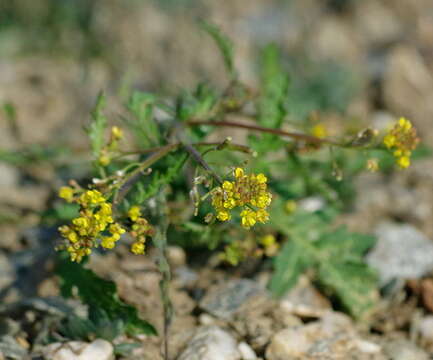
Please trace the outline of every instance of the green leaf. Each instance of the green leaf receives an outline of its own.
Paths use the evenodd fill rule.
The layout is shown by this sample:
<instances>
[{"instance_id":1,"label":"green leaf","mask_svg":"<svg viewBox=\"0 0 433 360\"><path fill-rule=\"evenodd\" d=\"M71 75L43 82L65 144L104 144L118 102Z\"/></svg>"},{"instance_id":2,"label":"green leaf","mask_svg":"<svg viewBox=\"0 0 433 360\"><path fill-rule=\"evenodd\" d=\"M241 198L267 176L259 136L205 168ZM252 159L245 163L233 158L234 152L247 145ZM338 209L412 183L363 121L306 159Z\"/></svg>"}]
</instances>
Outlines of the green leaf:
<instances>
[{"instance_id":1,"label":"green leaf","mask_svg":"<svg viewBox=\"0 0 433 360\"><path fill-rule=\"evenodd\" d=\"M202 83L195 88L193 92L184 91L177 99L176 116L180 121L186 121L195 118L193 119L207 120L214 115L213 108L217 101L217 97L214 89Z\"/></svg>"},{"instance_id":2,"label":"green leaf","mask_svg":"<svg viewBox=\"0 0 433 360\"><path fill-rule=\"evenodd\" d=\"M264 48L261 54L261 86L262 92L258 104L258 116L257 121L263 126L273 128L279 128L281 125L287 113L285 107L285 103L288 94L289 78L288 73L284 71L280 62L280 56L279 51L276 45L271 44Z\"/></svg>"},{"instance_id":3,"label":"green leaf","mask_svg":"<svg viewBox=\"0 0 433 360\"><path fill-rule=\"evenodd\" d=\"M92 271L83 267L83 265L72 262L68 259L61 259L58 264L57 271L61 281L61 292L64 297L72 297L74 288L76 289L79 297L83 302L89 306L89 314L102 311L103 310L111 321L123 321L126 334L133 335L142 333L152 335L156 335L156 330L152 325L138 317L136 309L132 306L125 303L118 298L116 286L114 282L102 279Z\"/></svg>"},{"instance_id":4,"label":"green leaf","mask_svg":"<svg viewBox=\"0 0 433 360\"><path fill-rule=\"evenodd\" d=\"M299 211L292 215L286 215L281 211L282 205L277 203L276 209L271 212L272 225L289 238L274 261L274 272L269 285L270 290L277 296L281 296L293 286L294 286L299 275L308 269L314 270L317 275L317 284L322 287L341 304L343 308L356 318L362 318L374 305L378 299L377 280L376 273L363 262L363 255L375 244L375 237L368 235L349 232L345 226L330 230L329 220L326 216L322 217L320 213L308 213Z\"/></svg>"},{"instance_id":5,"label":"green leaf","mask_svg":"<svg viewBox=\"0 0 433 360\"><path fill-rule=\"evenodd\" d=\"M106 104L106 99L105 95L101 92L98 96L95 107L91 113L92 122L90 124L87 130L90 139L92 151L95 158L99 158L102 148L104 145L104 136L105 130L107 126L107 119L103 113L103 109L105 108Z\"/></svg>"},{"instance_id":6,"label":"green leaf","mask_svg":"<svg viewBox=\"0 0 433 360\"><path fill-rule=\"evenodd\" d=\"M367 314L377 302L379 297L377 286L377 278L376 273L360 260L356 262L335 259L332 261L326 261L320 262L318 272L318 281L321 286L328 290L330 294L335 295L345 310L356 318L361 318Z\"/></svg>"},{"instance_id":7,"label":"green leaf","mask_svg":"<svg viewBox=\"0 0 433 360\"><path fill-rule=\"evenodd\" d=\"M280 60L280 56L278 48L275 45L271 44L264 48L261 54L261 94L257 104L257 122L262 126L270 128L280 128L283 121L287 113L285 106L287 100L289 84L289 78L288 74L282 67ZM250 145L259 153L263 153L279 149L284 143L278 136L270 134L262 134L261 136L251 135L249 138Z\"/></svg>"},{"instance_id":8,"label":"green leaf","mask_svg":"<svg viewBox=\"0 0 433 360\"><path fill-rule=\"evenodd\" d=\"M199 23L202 29L208 33L212 38L215 42L219 49L223 57L224 63L226 68L229 72L232 78L236 78L236 71L234 67L233 54L233 49L234 47L232 41L224 34L222 32L219 27L213 24L209 23L205 21L200 21Z\"/></svg>"},{"instance_id":9,"label":"green leaf","mask_svg":"<svg viewBox=\"0 0 433 360\"><path fill-rule=\"evenodd\" d=\"M174 155L168 155L165 160L164 166L164 170L155 169L150 181L144 177L143 182L138 182L135 189L128 197L130 203L137 204L142 204L146 200L153 196L160 190L161 186L169 184L175 180L179 175L180 172L188 157L189 156L185 153Z\"/></svg>"},{"instance_id":10,"label":"green leaf","mask_svg":"<svg viewBox=\"0 0 433 360\"><path fill-rule=\"evenodd\" d=\"M118 344L114 345L114 354L118 356L126 357L130 355L133 350L142 346L142 344L138 343L120 343L122 344Z\"/></svg>"},{"instance_id":11,"label":"green leaf","mask_svg":"<svg viewBox=\"0 0 433 360\"><path fill-rule=\"evenodd\" d=\"M280 297L284 295L284 293L295 285L299 276L310 264L310 260L306 255L301 245L294 241L288 240L274 260L274 273L269 284L269 289L275 296Z\"/></svg>"},{"instance_id":12,"label":"green leaf","mask_svg":"<svg viewBox=\"0 0 433 360\"><path fill-rule=\"evenodd\" d=\"M314 245L321 251L321 255L325 256L329 259L335 258L346 259L355 258L353 259L358 259L365 254L365 252L375 244L376 240L374 236L365 234L349 232L345 226L342 226L331 232L323 234L319 240Z\"/></svg>"},{"instance_id":13,"label":"green leaf","mask_svg":"<svg viewBox=\"0 0 433 360\"><path fill-rule=\"evenodd\" d=\"M158 146L160 142L159 128L154 118L154 109L157 99L154 95L147 93L136 91L131 96L126 106L133 116L132 120L125 120L132 130L137 142L141 147L146 148L152 146Z\"/></svg>"},{"instance_id":14,"label":"green leaf","mask_svg":"<svg viewBox=\"0 0 433 360\"><path fill-rule=\"evenodd\" d=\"M88 340L97 332L96 327L90 319L85 319L75 315L69 317L64 325L59 328L60 332L66 337L70 339L77 340Z\"/></svg>"}]
</instances>

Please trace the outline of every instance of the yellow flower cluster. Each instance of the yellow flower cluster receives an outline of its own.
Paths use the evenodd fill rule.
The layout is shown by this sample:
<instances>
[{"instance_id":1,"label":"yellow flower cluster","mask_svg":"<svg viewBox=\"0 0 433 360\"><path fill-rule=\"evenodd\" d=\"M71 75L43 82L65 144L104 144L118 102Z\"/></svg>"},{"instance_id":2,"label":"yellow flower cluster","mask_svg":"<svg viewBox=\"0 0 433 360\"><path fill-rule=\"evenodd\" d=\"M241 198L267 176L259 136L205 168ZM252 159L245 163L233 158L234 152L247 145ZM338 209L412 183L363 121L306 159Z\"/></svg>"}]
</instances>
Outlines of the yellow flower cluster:
<instances>
[{"instance_id":1,"label":"yellow flower cluster","mask_svg":"<svg viewBox=\"0 0 433 360\"><path fill-rule=\"evenodd\" d=\"M413 151L416 147L418 145L419 139L417 136L416 130L410 121L404 118L400 118L399 120L393 127L385 136L383 140L384 144L388 149L393 151L393 154L396 159L396 162L399 167L404 169L410 166L410 157Z\"/></svg>"},{"instance_id":2,"label":"yellow flower cluster","mask_svg":"<svg viewBox=\"0 0 433 360\"><path fill-rule=\"evenodd\" d=\"M89 255L94 247L99 246L99 239L101 246L107 249L112 249L125 231L120 224L114 222L112 215L112 207L98 190L88 190L80 194L76 194L76 190L68 187L62 187L59 192L59 196L69 202L77 202L80 206L80 216L76 217L69 226L65 225L58 229L67 242L66 249L69 253L72 261L80 262L84 256Z\"/></svg>"},{"instance_id":3,"label":"yellow flower cluster","mask_svg":"<svg viewBox=\"0 0 433 360\"><path fill-rule=\"evenodd\" d=\"M257 222L264 223L270 218L266 208L270 205L272 196L267 190L267 177L263 174L254 175L256 174L245 175L243 168L235 168L234 173L235 181L224 181L222 186L215 188L212 192L212 204L216 211L216 218L221 221L226 221L230 220L231 216L230 210L236 207L242 207L241 216L241 223L244 228L248 229L255 225Z\"/></svg>"},{"instance_id":4,"label":"yellow flower cluster","mask_svg":"<svg viewBox=\"0 0 433 360\"><path fill-rule=\"evenodd\" d=\"M146 236L151 236L153 233L153 229L146 219L142 217L141 211L138 206L133 206L128 210L128 215L129 219L133 222L132 226L131 235L135 238L135 242L131 245L131 251L135 254L139 255L140 254L144 254L145 250L145 246Z\"/></svg>"}]
</instances>

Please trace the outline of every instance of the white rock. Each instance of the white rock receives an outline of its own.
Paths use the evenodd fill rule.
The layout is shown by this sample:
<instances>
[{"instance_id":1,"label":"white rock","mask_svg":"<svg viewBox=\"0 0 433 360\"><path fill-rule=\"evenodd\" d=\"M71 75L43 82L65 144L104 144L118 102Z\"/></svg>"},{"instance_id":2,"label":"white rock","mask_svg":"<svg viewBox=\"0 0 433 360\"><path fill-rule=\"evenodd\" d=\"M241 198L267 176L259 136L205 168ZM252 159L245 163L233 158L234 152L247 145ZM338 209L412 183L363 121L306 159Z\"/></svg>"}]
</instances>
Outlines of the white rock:
<instances>
[{"instance_id":1,"label":"white rock","mask_svg":"<svg viewBox=\"0 0 433 360\"><path fill-rule=\"evenodd\" d=\"M241 355L237 347L235 339L227 332L216 326L199 327L195 334L183 352L177 360L241 360Z\"/></svg>"},{"instance_id":2,"label":"white rock","mask_svg":"<svg viewBox=\"0 0 433 360\"><path fill-rule=\"evenodd\" d=\"M173 268L179 267L185 265L186 261L186 254L184 250L181 247L177 246L169 246L167 250L167 257L170 264Z\"/></svg>"},{"instance_id":3,"label":"white rock","mask_svg":"<svg viewBox=\"0 0 433 360\"><path fill-rule=\"evenodd\" d=\"M385 285L393 279L419 278L433 269L433 242L412 226L387 223L378 226L376 233L378 237L378 241L376 245L367 257L367 262L378 271L381 284Z\"/></svg>"},{"instance_id":4,"label":"white rock","mask_svg":"<svg viewBox=\"0 0 433 360\"><path fill-rule=\"evenodd\" d=\"M425 317L420 321L419 326L419 330L421 337L423 341L429 344L433 344L433 315L430 315Z\"/></svg>"},{"instance_id":5,"label":"white rock","mask_svg":"<svg viewBox=\"0 0 433 360\"><path fill-rule=\"evenodd\" d=\"M415 344L403 339L398 339L400 340L396 340L389 342L391 343L386 344L384 349L387 356L393 360L428 360L429 358L428 354L423 350L415 345Z\"/></svg>"},{"instance_id":6,"label":"white rock","mask_svg":"<svg viewBox=\"0 0 433 360\"><path fill-rule=\"evenodd\" d=\"M273 337L271 342L266 351L266 358L272 360L278 360L291 357L301 357L305 355L311 345L311 341L307 333L299 330L298 328L287 328L276 333Z\"/></svg>"},{"instance_id":7,"label":"white rock","mask_svg":"<svg viewBox=\"0 0 433 360\"><path fill-rule=\"evenodd\" d=\"M257 356L253 349L252 350L251 346L244 342L240 342L238 346L238 349L241 355L242 360L257 360Z\"/></svg>"},{"instance_id":8,"label":"white rock","mask_svg":"<svg viewBox=\"0 0 433 360\"><path fill-rule=\"evenodd\" d=\"M359 350L364 353L371 354L379 353L381 351L381 347L379 345L372 342L360 339L357 339L355 342L356 345Z\"/></svg>"},{"instance_id":9,"label":"white rock","mask_svg":"<svg viewBox=\"0 0 433 360\"><path fill-rule=\"evenodd\" d=\"M98 339L90 343L76 341L72 341L65 343L53 343L45 347L44 352L43 350L44 359L49 360L110 360L114 358L113 353L113 346L107 340Z\"/></svg>"}]
</instances>

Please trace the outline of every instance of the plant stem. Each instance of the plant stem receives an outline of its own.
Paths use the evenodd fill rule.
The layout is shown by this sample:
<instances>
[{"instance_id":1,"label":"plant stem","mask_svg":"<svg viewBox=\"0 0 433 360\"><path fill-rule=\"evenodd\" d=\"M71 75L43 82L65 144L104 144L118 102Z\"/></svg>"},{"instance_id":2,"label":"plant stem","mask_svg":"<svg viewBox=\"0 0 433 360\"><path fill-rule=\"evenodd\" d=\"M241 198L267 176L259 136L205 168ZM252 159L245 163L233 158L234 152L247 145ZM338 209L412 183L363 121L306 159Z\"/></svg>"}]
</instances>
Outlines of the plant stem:
<instances>
[{"instance_id":1,"label":"plant stem","mask_svg":"<svg viewBox=\"0 0 433 360\"><path fill-rule=\"evenodd\" d=\"M168 210L164 190L165 189L161 188L157 197L157 204L156 209L158 220L156 231L153 241L158 251L158 264L159 270L162 276L160 283L161 300L163 304L164 318L163 330L164 334L164 359L169 360L169 351L168 347L169 341L169 328L173 314L173 308L169 296L169 288L171 277L170 267L167 258L167 240L168 218Z\"/></svg>"},{"instance_id":2,"label":"plant stem","mask_svg":"<svg viewBox=\"0 0 433 360\"><path fill-rule=\"evenodd\" d=\"M113 205L116 206L121 202L124 197L141 176L143 171L165 156L171 151L176 148L179 144L170 144L160 148L143 161L138 168L131 172L122 182L119 187L119 189L116 193L113 200Z\"/></svg>"},{"instance_id":3,"label":"plant stem","mask_svg":"<svg viewBox=\"0 0 433 360\"><path fill-rule=\"evenodd\" d=\"M258 132L275 134L276 135L290 137L296 140L303 141L314 144L318 145L325 144L329 144L339 146L341 144L332 140L323 138L319 138L311 135L293 132L288 132L283 130L263 127L255 125L229 121L206 121L192 120L185 123L189 126L197 126L202 125L224 127L228 127L241 128L253 131L258 131Z\"/></svg>"}]
</instances>

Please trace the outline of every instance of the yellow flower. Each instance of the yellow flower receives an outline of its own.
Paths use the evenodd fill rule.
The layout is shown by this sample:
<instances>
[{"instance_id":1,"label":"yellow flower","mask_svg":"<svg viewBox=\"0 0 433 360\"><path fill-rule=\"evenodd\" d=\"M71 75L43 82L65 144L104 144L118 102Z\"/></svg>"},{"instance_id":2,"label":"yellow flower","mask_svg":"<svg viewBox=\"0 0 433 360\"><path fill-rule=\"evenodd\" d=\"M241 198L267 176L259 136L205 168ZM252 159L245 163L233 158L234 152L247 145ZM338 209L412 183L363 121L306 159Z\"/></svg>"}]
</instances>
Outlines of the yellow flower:
<instances>
[{"instance_id":1,"label":"yellow flower","mask_svg":"<svg viewBox=\"0 0 433 360\"><path fill-rule=\"evenodd\" d=\"M385 146L389 149L393 147L395 145L396 141L396 137L394 135L390 134L389 134L384 137L384 142Z\"/></svg>"},{"instance_id":2,"label":"yellow flower","mask_svg":"<svg viewBox=\"0 0 433 360\"><path fill-rule=\"evenodd\" d=\"M103 154L102 153L98 159L99 164L102 166L106 166L110 164L111 160L110 156L108 154L104 153Z\"/></svg>"},{"instance_id":3,"label":"yellow flower","mask_svg":"<svg viewBox=\"0 0 433 360\"><path fill-rule=\"evenodd\" d=\"M128 216L132 221L136 221L141 215L141 211L139 207L140 206L132 206L128 211Z\"/></svg>"},{"instance_id":4,"label":"yellow flower","mask_svg":"<svg viewBox=\"0 0 433 360\"><path fill-rule=\"evenodd\" d=\"M62 198L68 202L70 203L73 201L74 193L74 189L70 188L72 187L62 186L64 187L61 187L58 194L60 198Z\"/></svg>"},{"instance_id":5,"label":"yellow flower","mask_svg":"<svg viewBox=\"0 0 433 360\"><path fill-rule=\"evenodd\" d=\"M222 210L217 212L217 219L221 221L226 221L230 220L231 216L229 212L224 210Z\"/></svg>"},{"instance_id":6,"label":"yellow flower","mask_svg":"<svg viewBox=\"0 0 433 360\"><path fill-rule=\"evenodd\" d=\"M267 177L263 174L261 173L257 175L256 180L258 184L266 184L267 180Z\"/></svg>"},{"instance_id":7,"label":"yellow flower","mask_svg":"<svg viewBox=\"0 0 433 360\"><path fill-rule=\"evenodd\" d=\"M244 228L248 229L253 226L254 226L257 220L256 213L253 211L249 209L246 209L241 212L241 223Z\"/></svg>"},{"instance_id":8,"label":"yellow flower","mask_svg":"<svg viewBox=\"0 0 433 360\"><path fill-rule=\"evenodd\" d=\"M118 223L114 223L109 226L109 230L111 234L118 234L119 236L127 231L121 227Z\"/></svg>"},{"instance_id":9,"label":"yellow flower","mask_svg":"<svg viewBox=\"0 0 433 360\"><path fill-rule=\"evenodd\" d=\"M375 172L378 171L379 167L379 164L377 159L368 159L367 162L366 166L367 170L371 172Z\"/></svg>"},{"instance_id":10,"label":"yellow flower","mask_svg":"<svg viewBox=\"0 0 433 360\"><path fill-rule=\"evenodd\" d=\"M393 152L393 156L395 157L397 165L401 168L404 169L410 166L410 157L412 152L417 146L419 142L419 138L417 136L416 130L410 121L404 118L400 118L398 122L393 126L385 136L383 140L385 147Z\"/></svg>"},{"instance_id":11,"label":"yellow flower","mask_svg":"<svg viewBox=\"0 0 433 360\"><path fill-rule=\"evenodd\" d=\"M260 244L264 246L265 248L274 245L276 242L275 236L271 234L270 234L263 236L260 240Z\"/></svg>"},{"instance_id":12,"label":"yellow flower","mask_svg":"<svg viewBox=\"0 0 433 360\"><path fill-rule=\"evenodd\" d=\"M324 124L320 123L318 124L316 124L311 130L311 134L316 137L319 138L325 138L328 134L328 132Z\"/></svg>"},{"instance_id":13,"label":"yellow flower","mask_svg":"<svg viewBox=\"0 0 433 360\"><path fill-rule=\"evenodd\" d=\"M115 242L119 240L121 236L125 231L120 224L114 222L112 215L112 206L98 190L88 190L73 200L81 206L80 215L73 219L70 226L62 226L58 229L67 244L63 247L69 252L72 261L80 262L84 256L89 255L94 247L102 246L107 249L111 249L115 246ZM103 231L107 230L112 234L109 236L102 236Z\"/></svg>"},{"instance_id":14,"label":"yellow flower","mask_svg":"<svg viewBox=\"0 0 433 360\"><path fill-rule=\"evenodd\" d=\"M116 126L113 126L111 129L111 135L114 140L120 140L123 136L123 130Z\"/></svg>"},{"instance_id":15,"label":"yellow flower","mask_svg":"<svg viewBox=\"0 0 433 360\"><path fill-rule=\"evenodd\" d=\"M264 223L268 221L269 219L269 214L266 210L262 209L258 209L256 213L256 220L259 222Z\"/></svg>"},{"instance_id":16,"label":"yellow flower","mask_svg":"<svg viewBox=\"0 0 433 360\"><path fill-rule=\"evenodd\" d=\"M79 203L85 207L89 205L95 205L100 204L105 202L106 200L101 193L97 190L87 190L86 192L82 194L78 200L78 204Z\"/></svg>"},{"instance_id":17,"label":"yellow flower","mask_svg":"<svg viewBox=\"0 0 433 360\"><path fill-rule=\"evenodd\" d=\"M241 215L242 219L241 222L245 228L249 228L257 222L266 222L270 216L265 209L271 204L272 196L267 190L267 179L265 175L261 173L257 175L253 174L245 175L244 170L240 168L236 168L233 173L236 181L224 181L220 187L217 187L211 191L212 200L212 204L216 212L216 218L221 221L225 221L230 220L231 216L229 211L237 207L244 207ZM258 208L257 213L250 206Z\"/></svg>"},{"instance_id":18,"label":"yellow flower","mask_svg":"<svg viewBox=\"0 0 433 360\"><path fill-rule=\"evenodd\" d=\"M131 252L132 252L137 255L144 254L145 247L144 243L137 241L138 242L134 242L131 247Z\"/></svg>"},{"instance_id":19,"label":"yellow flower","mask_svg":"<svg viewBox=\"0 0 433 360\"><path fill-rule=\"evenodd\" d=\"M234 176L238 179L243 177L244 175L244 171L243 169L238 167L238 169L237 167L234 171Z\"/></svg>"},{"instance_id":20,"label":"yellow flower","mask_svg":"<svg viewBox=\"0 0 433 360\"><path fill-rule=\"evenodd\" d=\"M409 167L410 165L410 158L407 156L402 156L397 159L397 163L400 168L404 169Z\"/></svg>"},{"instance_id":21,"label":"yellow flower","mask_svg":"<svg viewBox=\"0 0 433 360\"><path fill-rule=\"evenodd\" d=\"M224 181L222 187L224 190L228 191L232 190L234 185L233 184L233 183L228 181Z\"/></svg>"}]
</instances>

